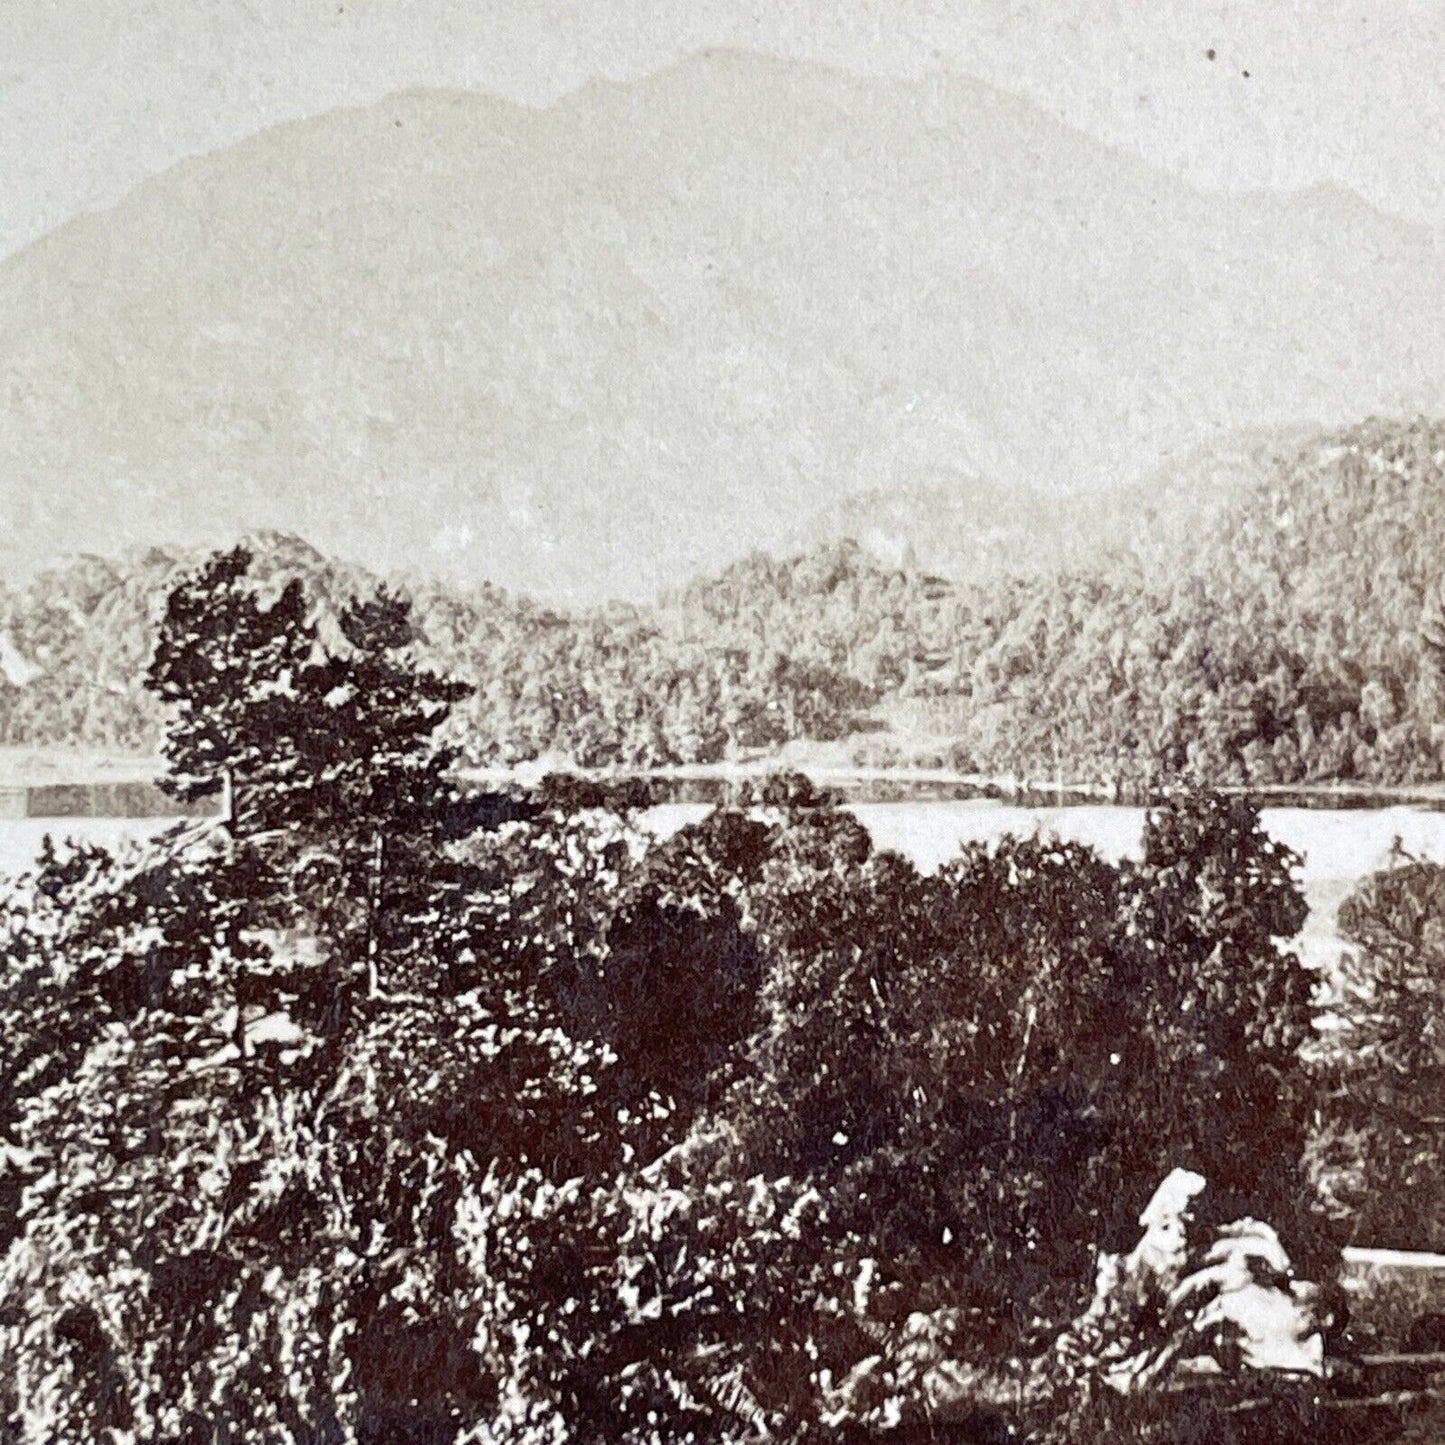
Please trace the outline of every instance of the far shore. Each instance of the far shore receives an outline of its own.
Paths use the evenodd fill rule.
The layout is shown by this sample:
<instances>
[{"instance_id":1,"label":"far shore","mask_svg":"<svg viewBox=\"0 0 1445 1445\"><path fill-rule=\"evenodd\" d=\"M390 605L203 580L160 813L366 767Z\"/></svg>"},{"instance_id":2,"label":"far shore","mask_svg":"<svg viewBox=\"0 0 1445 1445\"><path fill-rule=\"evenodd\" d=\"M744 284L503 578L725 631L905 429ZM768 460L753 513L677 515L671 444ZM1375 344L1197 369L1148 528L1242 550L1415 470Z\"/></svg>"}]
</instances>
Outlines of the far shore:
<instances>
[{"instance_id":1,"label":"far shore","mask_svg":"<svg viewBox=\"0 0 1445 1445\"><path fill-rule=\"evenodd\" d=\"M1014 775L970 772L935 766L854 764L838 760L834 749L820 748L816 757L797 746L775 755L760 755L714 763L670 765L645 769L576 767L564 758L552 757L505 767L465 767L458 772L465 781L500 789L532 786L549 774L567 774L602 784L638 780L684 791L691 784L708 793L784 770L803 772L816 783L844 792L896 793L899 799L969 798L1068 804L1141 803L1140 790L1060 777L1028 779ZM155 785L163 774L164 763L157 755L27 746L0 746L0 791L118 785ZM1221 785L1220 792L1249 795L1281 805L1347 808L1401 806L1445 807L1445 781L1378 784L1349 781L1321 781L1297 784Z\"/></svg>"}]
</instances>

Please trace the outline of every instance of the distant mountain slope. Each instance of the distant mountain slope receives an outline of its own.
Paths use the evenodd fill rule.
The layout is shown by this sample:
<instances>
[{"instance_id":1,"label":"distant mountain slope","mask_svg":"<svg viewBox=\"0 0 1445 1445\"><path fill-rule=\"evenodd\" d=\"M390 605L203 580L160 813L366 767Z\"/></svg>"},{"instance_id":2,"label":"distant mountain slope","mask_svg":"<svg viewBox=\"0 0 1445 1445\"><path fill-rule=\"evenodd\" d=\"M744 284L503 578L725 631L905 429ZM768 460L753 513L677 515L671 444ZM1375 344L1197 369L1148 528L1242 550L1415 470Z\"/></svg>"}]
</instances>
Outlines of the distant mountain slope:
<instances>
[{"instance_id":1,"label":"distant mountain slope","mask_svg":"<svg viewBox=\"0 0 1445 1445\"><path fill-rule=\"evenodd\" d=\"M986 628L984 646L957 651L958 673L938 684L974 757L1037 774L1054 760L1108 777L1188 771L1215 781L1264 783L1336 779L1394 782L1445 776L1445 610L1441 590L1445 552L1445 421L1411 422L1372 421L1301 444L1264 471L1211 525L1181 547L1172 566L1081 574L1025 588Z\"/></svg>"},{"instance_id":2,"label":"distant mountain slope","mask_svg":"<svg viewBox=\"0 0 1445 1445\"><path fill-rule=\"evenodd\" d=\"M465 94L421 93L277 128L148 181L112 212L77 219L0 266L0 475L7 520L0 567L23 568L61 548L218 540L261 526L292 531L383 571L429 558L457 580L488 579L560 600L645 595L795 534L807 519L871 496L883 518L987 479L1001 494L1083 495L1150 476L1165 460L1234 429L1445 407L1445 250L1439 237L1382 217L1348 194L1321 189L1284 198L1202 196L976 82L866 80L757 57L714 53L630 86L593 86L543 112Z\"/></svg>"},{"instance_id":3,"label":"distant mountain slope","mask_svg":"<svg viewBox=\"0 0 1445 1445\"><path fill-rule=\"evenodd\" d=\"M1105 488L1050 491L1034 487L996 485L979 478L947 477L871 489L849 495L793 528L772 550L806 550L852 538L892 565L910 564L961 581L985 581L1011 575L1046 574L1098 566L1119 555L1173 566L1187 542L1192 542L1234 503L1240 491L1308 438L1308 428L1278 428L1240 433L1172 459L1135 483Z\"/></svg>"}]
</instances>

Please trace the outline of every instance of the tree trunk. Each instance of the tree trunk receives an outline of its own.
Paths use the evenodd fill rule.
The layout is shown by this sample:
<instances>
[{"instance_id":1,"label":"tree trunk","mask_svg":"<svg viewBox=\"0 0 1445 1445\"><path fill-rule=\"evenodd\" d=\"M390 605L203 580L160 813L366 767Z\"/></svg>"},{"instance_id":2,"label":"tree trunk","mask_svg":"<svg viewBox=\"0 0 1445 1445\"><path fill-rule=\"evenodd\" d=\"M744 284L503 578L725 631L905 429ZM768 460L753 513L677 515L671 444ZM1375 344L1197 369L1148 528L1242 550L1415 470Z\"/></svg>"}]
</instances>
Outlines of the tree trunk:
<instances>
[{"instance_id":1,"label":"tree trunk","mask_svg":"<svg viewBox=\"0 0 1445 1445\"><path fill-rule=\"evenodd\" d=\"M241 967L235 962L233 954L233 995L236 1015L233 1040L240 1060L244 1060L248 1054L248 1050L242 993Z\"/></svg>"},{"instance_id":2,"label":"tree trunk","mask_svg":"<svg viewBox=\"0 0 1445 1445\"><path fill-rule=\"evenodd\" d=\"M379 995L378 939L377 928L381 901L384 872L384 835L378 831L374 840L374 854L368 907L367 946L368 997L375 1000Z\"/></svg>"}]
</instances>

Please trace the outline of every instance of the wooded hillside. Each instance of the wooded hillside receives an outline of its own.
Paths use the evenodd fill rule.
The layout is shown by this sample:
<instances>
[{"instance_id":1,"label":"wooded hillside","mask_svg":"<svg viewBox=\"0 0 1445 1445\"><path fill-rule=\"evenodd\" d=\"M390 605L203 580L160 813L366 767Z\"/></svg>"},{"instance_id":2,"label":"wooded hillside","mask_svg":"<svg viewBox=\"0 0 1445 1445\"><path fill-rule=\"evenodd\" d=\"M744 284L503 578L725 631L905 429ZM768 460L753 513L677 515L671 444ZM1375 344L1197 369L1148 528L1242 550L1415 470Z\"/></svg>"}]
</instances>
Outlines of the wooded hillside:
<instances>
[{"instance_id":1,"label":"wooded hillside","mask_svg":"<svg viewBox=\"0 0 1445 1445\"><path fill-rule=\"evenodd\" d=\"M492 587L462 591L426 581L409 584L430 662L478 686L454 721L461 750L472 763L511 764L547 755L590 767L638 768L770 751L795 738L851 739L859 761L929 760L978 771L1125 784L1188 774L1210 783L1421 782L1445 777L1445 618L1437 560L1445 553L1445 422L1367 422L1266 456L1206 526L1160 545L1168 518L1143 522L1106 557L1068 570L979 577L884 563L855 541L829 542L782 561L759 553L648 607L621 605L567 614ZM152 749L159 717L141 685L162 597L193 552L154 550L116 562L87 556L0 595L0 742ZM262 585L302 576L323 613L371 579L290 537L268 534L252 540Z\"/></svg>"}]
</instances>

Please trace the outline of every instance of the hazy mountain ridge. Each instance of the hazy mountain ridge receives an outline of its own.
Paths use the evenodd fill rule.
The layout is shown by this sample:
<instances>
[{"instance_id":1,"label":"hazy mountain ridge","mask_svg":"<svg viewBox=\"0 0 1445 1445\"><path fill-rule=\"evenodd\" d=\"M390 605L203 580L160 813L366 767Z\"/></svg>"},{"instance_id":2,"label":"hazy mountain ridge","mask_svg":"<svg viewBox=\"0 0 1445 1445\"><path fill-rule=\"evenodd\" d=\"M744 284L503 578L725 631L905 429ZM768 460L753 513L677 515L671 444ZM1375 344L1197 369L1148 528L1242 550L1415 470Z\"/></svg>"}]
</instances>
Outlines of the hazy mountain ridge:
<instances>
[{"instance_id":1,"label":"hazy mountain ridge","mask_svg":"<svg viewBox=\"0 0 1445 1445\"><path fill-rule=\"evenodd\" d=\"M1445 275L1439 238L1327 190L1286 197L1204 197L992 90L954 78L882 83L750 56L715 54L630 85L593 85L544 112L455 93L417 93L279 128L150 180L111 213L78 219L0 266L1 471L13 496L5 563L25 567L61 543L96 548L116 538L218 541L261 526L298 532L382 571L430 558L448 575L577 599L646 595L783 537L861 494L889 498L979 475L998 488L1082 495L1152 475L1161 459L1232 428L1441 407Z\"/></svg>"},{"instance_id":2,"label":"hazy mountain ridge","mask_svg":"<svg viewBox=\"0 0 1445 1445\"><path fill-rule=\"evenodd\" d=\"M1308 428L1278 428L1246 432L1173 458L1138 483L1094 491L1080 489L1058 492L993 484L979 477L958 477L852 494L791 530L778 550L810 550L815 546L853 539L892 566L909 563L963 582L1096 567L1126 556L1148 565L1174 565L1186 541L1206 531L1237 499L1240 491L1308 439Z\"/></svg>"}]
</instances>

